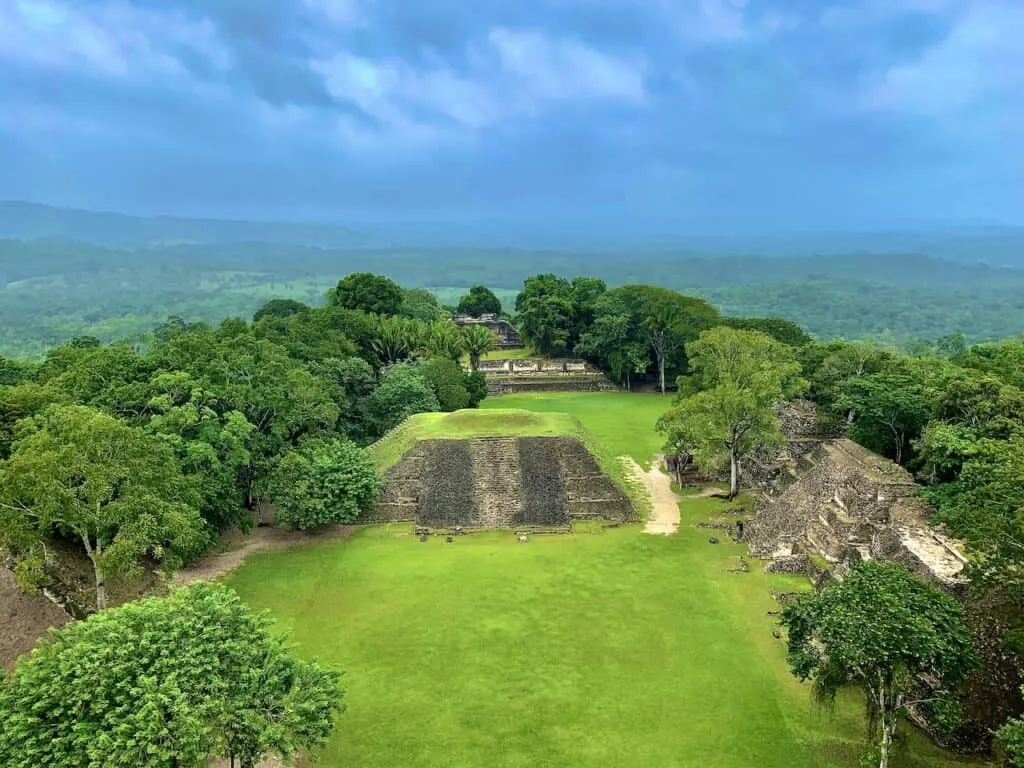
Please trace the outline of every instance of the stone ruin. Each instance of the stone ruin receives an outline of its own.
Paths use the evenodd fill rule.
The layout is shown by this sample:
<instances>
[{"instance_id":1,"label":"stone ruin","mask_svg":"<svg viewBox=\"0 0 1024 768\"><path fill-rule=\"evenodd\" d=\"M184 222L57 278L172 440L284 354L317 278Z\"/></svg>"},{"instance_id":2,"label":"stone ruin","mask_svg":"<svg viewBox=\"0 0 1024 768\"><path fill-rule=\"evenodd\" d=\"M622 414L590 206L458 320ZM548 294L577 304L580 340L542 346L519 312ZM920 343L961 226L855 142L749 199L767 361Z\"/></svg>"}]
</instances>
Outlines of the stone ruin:
<instances>
[{"instance_id":1,"label":"stone ruin","mask_svg":"<svg viewBox=\"0 0 1024 768\"><path fill-rule=\"evenodd\" d=\"M599 370L583 360L534 358L536 359L505 359L481 361L479 368L485 375L489 394L498 395L519 392L567 391L611 391L619 389Z\"/></svg>"},{"instance_id":2,"label":"stone ruin","mask_svg":"<svg viewBox=\"0 0 1024 768\"><path fill-rule=\"evenodd\" d=\"M747 525L747 537L752 555L775 560L771 570L806 571L806 563L813 555L827 562L834 573L842 573L861 558L903 563L923 578L955 592L966 583L961 571L966 561L955 542L929 526L927 505L916 496L918 487L906 470L845 438L821 440L815 448L797 458L787 454L757 502L755 518Z\"/></svg>"},{"instance_id":3,"label":"stone ruin","mask_svg":"<svg viewBox=\"0 0 1024 768\"><path fill-rule=\"evenodd\" d=\"M754 516L744 528L751 554L769 560L767 571L806 574L819 585L834 577L842 578L853 564L864 558L899 563L957 598L964 607L968 627L984 664L972 674L960 697L965 707L966 723L958 737L958 745L971 749L986 749L992 730L1022 707L1017 663L1008 658L1000 639L1008 624L999 595L990 595L981 600L969 594L964 569L966 562L961 543L929 524L929 507L918 495L919 487L907 470L845 438L815 434L817 418L811 418L814 406L790 405L782 417L787 440L780 450L759 453L743 470L745 485L759 489Z\"/></svg>"},{"instance_id":4,"label":"stone ruin","mask_svg":"<svg viewBox=\"0 0 1024 768\"><path fill-rule=\"evenodd\" d=\"M484 325L496 335L495 349L517 349L523 346L519 333L510 322L492 313L486 313L477 318L468 315L458 314L453 317L453 322L459 326L478 325Z\"/></svg>"},{"instance_id":5,"label":"stone ruin","mask_svg":"<svg viewBox=\"0 0 1024 768\"><path fill-rule=\"evenodd\" d=\"M387 472L380 501L366 522L415 522L418 527L435 531L511 528L521 532L568 532L574 520L606 520L620 523L632 518L633 510L630 500L602 471L594 458L578 439L567 437L489 437L472 439L422 439Z\"/></svg>"}]
</instances>

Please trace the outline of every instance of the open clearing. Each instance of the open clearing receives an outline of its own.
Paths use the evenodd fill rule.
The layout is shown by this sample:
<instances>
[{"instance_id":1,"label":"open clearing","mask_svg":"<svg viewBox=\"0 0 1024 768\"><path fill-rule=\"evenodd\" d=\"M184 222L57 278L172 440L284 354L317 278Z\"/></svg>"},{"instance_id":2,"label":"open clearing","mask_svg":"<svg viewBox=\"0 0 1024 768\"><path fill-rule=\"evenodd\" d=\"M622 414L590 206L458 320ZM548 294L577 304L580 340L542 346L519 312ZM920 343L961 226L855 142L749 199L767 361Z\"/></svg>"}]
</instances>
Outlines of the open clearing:
<instances>
[{"instance_id":1,"label":"open clearing","mask_svg":"<svg viewBox=\"0 0 1024 768\"><path fill-rule=\"evenodd\" d=\"M254 608L269 608L303 653L344 670L348 709L322 756L325 765L516 768L539 766L721 768L853 768L865 750L860 700L849 695L830 710L811 705L809 687L794 680L786 668L783 640L773 638L774 620L766 614L779 608L770 592L808 588L806 579L764 574L755 562L750 573L727 573L746 549L725 539L714 545L695 523L721 513L729 504L717 498L683 497L679 533L666 536L645 535L640 524L611 529L581 525L575 535L536 537L522 545L506 530L420 543L406 524L362 529L347 541L325 541L294 549L259 553L226 579ZM495 398L491 406L569 411L604 443L604 454L626 454L648 465L661 442L652 425L668 401L656 396L573 394ZM943 753L913 730L906 731L892 768L942 768L975 763ZM488 416L429 415L424 424L442 434L484 428ZM513 411L508 429L564 428L577 420L546 413L538 421ZM399 435L382 452L390 456L409 435Z\"/></svg>"},{"instance_id":2,"label":"open clearing","mask_svg":"<svg viewBox=\"0 0 1024 768\"><path fill-rule=\"evenodd\" d=\"M773 620L765 612L779 608L769 591L794 589L807 582L790 577L723 572L744 549L731 543L708 544L708 533L692 524L726 505L716 498L683 501L683 522L677 536L646 536L638 525L566 536L536 537L521 545L506 531L420 543L406 526L364 528L346 542L334 541L256 555L226 579L253 607L270 609L305 654L345 670L348 708L323 756L325 765L524 768L528 766L740 768L855 766L864 746L857 700L842 700L834 713L812 707L808 688L797 683L786 670L783 643L772 636ZM913 733L910 750L894 766L944 768L956 764Z\"/></svg>"}]
</instances>

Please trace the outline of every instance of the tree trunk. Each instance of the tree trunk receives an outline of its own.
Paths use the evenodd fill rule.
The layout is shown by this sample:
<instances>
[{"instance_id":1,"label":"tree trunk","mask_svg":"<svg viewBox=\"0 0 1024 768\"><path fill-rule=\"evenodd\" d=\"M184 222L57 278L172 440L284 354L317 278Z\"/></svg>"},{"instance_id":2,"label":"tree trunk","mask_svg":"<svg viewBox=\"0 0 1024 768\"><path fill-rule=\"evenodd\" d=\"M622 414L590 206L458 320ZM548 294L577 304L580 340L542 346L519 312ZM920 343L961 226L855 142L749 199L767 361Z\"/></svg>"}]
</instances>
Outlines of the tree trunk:
<instances>
[{"instance_id":1,"label":"tree trunk","mask_svg":"<svg viewBox=\"0 0 1024 768\"><path fill-rule=\"evenodd\" d=\"M730 446L730 483L729 500L734 499L738 494L738 459L735 446Z\"/></svg>"},{"instance_id":2,"label":"tree trunk","mask_svg":"<svg viewBox=\"0 0 1024 768\"><path fill-rule=\"evenodd\" d=\"M478 369L480 361L480 355L470 354L470 360L471 370L475 372Z\"/></svg>"},{"instance_id":3,"label":"tree trunk","mask_svg":"<svg viewBox=\"0 0 1024 768\"><path fill-rule=\"evenodd\" d=\"M883 715L882 730L879 758L879 768L888 768L889 764L889 759L895 728L895 718L890 719Z\"/></svg>"},{"instance_id":4,"label":"tree trunk","mask_svg":"<svg viewBox=\"0 0 1024 768\"><path fill-rule=\"evenodd\" d=\"M658 354L659 378L660 390L663 395L666 391L665 382L665 361L664 354Z\"/></svg>"},{"instance_id":5,"label":"tree trunk","mask_svg":"<svg viewBox=\"0 0 1024 768\"><path fill-rule=\"evenodd\" d=\"M105 586L105 577L98 561L99 558L102 553L102 542L98 539L94 550L87 534L80 534L93 567L96 590L96 600L97 610L100 611L107 609L107 598Z\"/></svg>"}]
</instances>

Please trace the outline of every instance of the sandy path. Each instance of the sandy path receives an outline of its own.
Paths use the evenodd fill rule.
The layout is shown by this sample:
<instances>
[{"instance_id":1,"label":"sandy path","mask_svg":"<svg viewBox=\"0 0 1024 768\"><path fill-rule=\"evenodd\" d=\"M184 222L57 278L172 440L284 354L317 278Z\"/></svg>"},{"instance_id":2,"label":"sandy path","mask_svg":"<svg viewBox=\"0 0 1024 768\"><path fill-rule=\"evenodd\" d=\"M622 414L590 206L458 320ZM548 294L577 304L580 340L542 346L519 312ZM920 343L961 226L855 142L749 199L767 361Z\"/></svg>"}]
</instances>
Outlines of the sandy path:
<instances>
[{"instance_id":1,"label":"sandy path","mask_svg":"<svg viewBox=\"0 0 1024 768\"><path fill-rule=\"evenodd\" d=\"M345 539L361 526L354 525L338 525L313 533L307 533L272 527L257 527L248 535L242 537L232 548L225 552L204 557L177 572L174 578L174 584L183 585L202 580L214 580L228 573L241 565L248 556L259 552L280 549L330 539Z\"/></svg>"},{"instance_id":2,"label":"sandy path","mask_svg":"<svg viewBox=\"0 0 1024 768\"><path fill-rule=\"evenodd\" d=\"M653 462L650 470L644 470L633 458L625 457L623 460L627 468L638 482L643 483L651 499L652 513L644 528L645 533L657 535L669 535L677 532L680 520L678 505L681 498L672 491L670 477L661 470L662 457L658 455Z\"/></svg>"}]
</instances>

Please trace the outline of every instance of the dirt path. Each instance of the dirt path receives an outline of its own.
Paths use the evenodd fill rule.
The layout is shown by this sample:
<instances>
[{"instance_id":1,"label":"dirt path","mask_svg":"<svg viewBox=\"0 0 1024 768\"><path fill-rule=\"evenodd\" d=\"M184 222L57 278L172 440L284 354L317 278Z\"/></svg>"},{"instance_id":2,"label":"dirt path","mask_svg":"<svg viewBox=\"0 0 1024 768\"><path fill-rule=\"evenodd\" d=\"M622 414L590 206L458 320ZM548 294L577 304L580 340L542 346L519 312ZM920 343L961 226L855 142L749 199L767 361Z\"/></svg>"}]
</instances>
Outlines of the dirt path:
<instances>
[{"instance_id":1,"label":"dirt path","mask_svg":"<svg viewBox=\"0 0 1024 768\"><path fill-rule=\"evenodd\" d=\"M235 541L228 551L204 557L174 574L174 584L185 585L202 580L214 580L228 573L241 565L248 556L263 551L275 550L328 539L345 539L361 526L355 525L338 525L312 534L273 527L257 527L248 535L243 535Z\"/></svg>"},{"instance_id":2,"label":"dirt path","mask_svg":"<svg viewBox=\"0 0 1024 768\"><path fill-rule=\"evenodd\" d=\"M662 457L658 455L653 462L650 470L645 470L632 458L624 458L625 464L636 480L644 485L651 499L652 513L644 528L645 533L657 535L669 535L677 532L680 520L678 505L681 498L671 490L671 478L661 470Z\"/></svg>"}]
</instances>

